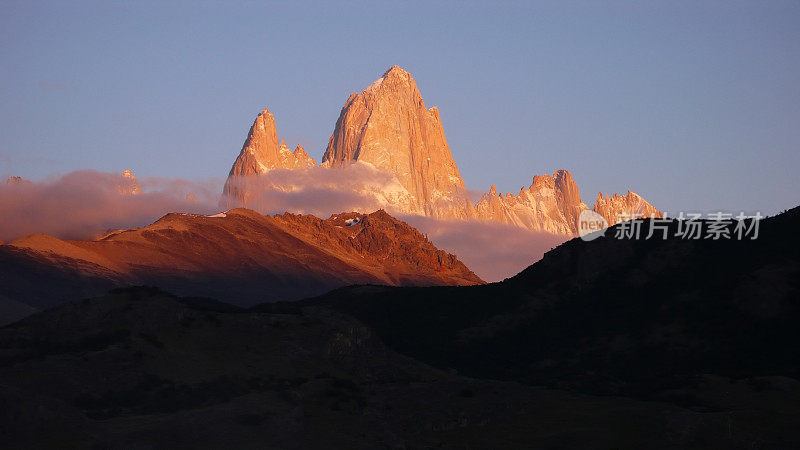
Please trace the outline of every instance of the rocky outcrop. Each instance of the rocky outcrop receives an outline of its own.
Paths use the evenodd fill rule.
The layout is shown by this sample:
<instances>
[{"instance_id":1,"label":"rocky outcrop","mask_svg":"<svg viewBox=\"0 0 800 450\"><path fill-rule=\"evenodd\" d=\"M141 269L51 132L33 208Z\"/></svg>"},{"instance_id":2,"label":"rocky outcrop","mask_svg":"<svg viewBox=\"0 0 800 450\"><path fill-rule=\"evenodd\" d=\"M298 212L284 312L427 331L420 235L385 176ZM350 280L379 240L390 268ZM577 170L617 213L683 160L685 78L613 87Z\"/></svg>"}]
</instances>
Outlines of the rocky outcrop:
<instances>
[{"instance_id":1,"label":"rocky outcrop","mask_svg":"<svg viewBox=\"0 0 800 450\"><path fill-rule=\"evenodd\" d=\"M382 209L369 214L352 212L333 215L325 221L311 215L296 215L288 213L274 216L273 220L279 222L292 233L313 242L320 247L341 255L352 254L354 259L369 260L375 257L379 262L377 266L384 266L384 273L390 285L439 285L443 284L466 285L482 283L483 282L453 255L438 249L418 230L404 222L396 219Z\"/></svg>"},{"instance_id":2,"label":"rocky outcrop","mask_svg":"<svg viewBox=\"0 0 800 450\"><path fill-rule=\"evenodd\" d=\"M446 140L439 113L437 107L427 108L414 80L409 73L395 65L361 93L352 93L342 109L322 160L323 165L334 168L341 167L356 161L368 163L383 171L393 174L404 188L414 197L417 209L430 216L448 218L466 218L474 215L473 209L466 195L465 186Z\"/></svg>"},{"instance_id":3,"label":"rocky outcrop","mask_svg":"<svg viewBox=\"0 0 800 450\"><path fill-rule=\"evenodd\" d=\"M510 194L499 195L494 184L489 193L483 195L476 205L477 217L482 220L509 224L528 229L558 234L573 235L577 233L577 221L581 211L589 208L581 200L578 187L570 173L565 170L560 170L551 175L535 175L530 186L527 190L523 187L517 195Z\"/></svg>"},{"instance_id":4,"label":"rocky outcrop","mask_svg":"<svg viewBox=\"0 0 800 450\"><path fill-rule=\"evenodd\" d=\"M282 140L279 143L274 117L266 107L256 118L249 131L239 155L233 164L224 188L224 194L244 201L248 194L237 184L237 179L262 174L274 169L296 169L318 165L299 144L293 152Z\"/></svg>"},{"instance_id":5,"label":"rocky outcrop","mask_svg":"<svg viewBox=\"0 0 800 450\"><path fill-rule=\"evenodd\" d=\"M582 210L590 209L580 198L579 189L571 174L565 170L560 170L551 175L535 175L531 185L527 190L523 187L517 195L509 193L502 195L497 193L496 186L492 186L489 193L484 195L476 205L477 217L482 220L509 224L528 229L564 235L577 235L578 219ZM642 217L664 217L661 212L636 193L629 191L626 195L605 196L600 193L592 210L605 218L610 226L624 220Z\"/></svg>"},{"instance_id":6,"label":"rocky outcrop","mask_svg":"<svg viewBox=\"0 0 800 450\"><path fill-rule=\"evenodd\" d=\"M137 178L133 174L132 170L124 170L121 177L118 181L117 186L117 190L120 194L125 195L139 195L142 191L140 184Z\"/></svg>"},{"instance_id":7,"label":"rocky outcrop","mask_svg":"<svg viewBox=\"0 0 800 450\"><path fill-rule=\"evenodd\" d=\"M30 183L30 181L23 178L19 176L11 176L6 179L5 185L20 185L28 183Z\"/></svg>"},{"instance_id":8,"label":"rocky outcrop","mask_svg":"<svg viewBox=\"0 0 800 450\"><path fill-rule=\"evenodd\" d=\"M615 193L610 197L606 195L604 196L602 192L598 193L597 199L593 209L593 211L603 216L610 226L622 221L634 218L648 218L650 217L663 218L663 213L657 209L643 198L634 192L629 190L626 195L619 195Z\"/></svg>"},{"instance_id":9,"label":"rocky outcrop","mask_svg":"<svg viewBox=\"0 0 800 450\"><path fill-rule=\"evenodd\" d=\"M292 153L293 158L292 163L295 167L303 167L316 166L317 164L316 162L301 145L298 144L295 149ZM281 148L283 153L283 148L285 147L285 143L283 143Z\"/></svg>"}]
</instances>

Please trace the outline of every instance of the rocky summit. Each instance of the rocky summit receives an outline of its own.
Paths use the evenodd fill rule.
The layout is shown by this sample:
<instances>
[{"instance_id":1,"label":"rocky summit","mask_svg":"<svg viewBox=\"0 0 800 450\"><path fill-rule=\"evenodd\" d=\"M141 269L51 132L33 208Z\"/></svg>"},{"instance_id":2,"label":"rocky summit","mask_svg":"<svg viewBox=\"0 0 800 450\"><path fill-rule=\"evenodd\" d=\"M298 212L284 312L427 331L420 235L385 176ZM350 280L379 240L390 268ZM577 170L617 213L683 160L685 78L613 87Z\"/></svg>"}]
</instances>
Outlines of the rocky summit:
<instances>
[{"instance_id":1,"label":"rocky summit","mask_svg":"<svg viewBox=\"0 0 800 450\"><path fill-rule=\"evenodd\" d=\"M446 140L438 109L434 107L427 108L414 79L410 74L397 66L393 66L381 77L360 93L351 94L341 112L322 160L324 165L331 167L341 167L355 161L368 163L379 169L395 175L403 186L416 200L416 208L429 216L452 218L472 217L472 208L465 194L465 185Z\"/></svg>"},{"instance_id":2,"label":"rocky summit","mask_svg":"<svg viewBox=\"0 0 800 450\"><path fill-rule=\"evenodd\" d=\"M120 194L125 195L137 195L142 193L142 189L138 180L134 175L132 170L123 170L121 178L118 179L117 186L117 190Z\"/></svg>"},{"instance_id":3,"label":"rocky summit","mask_svg":"<svg viewBox=\"0 0 800 450\"><path fill-rule=\"evenodd\" d=\"M508 224L532 230L570 236L577 235L577 221L581 211L590 209L580 198L579 189L571 174L565 170L559 170L550 175L535 175L530 187L521 189L519 193L500 195L494 186L475 205L470 201L465 185L446 139L439 111L436 107L427 107L411 74L397 66L393 66L364 90L350 95L342 109L320 164L323 168L340 169L352 164L366 164L395 178L397 183L385 187L384 191L391 192L386 208L393 213L422 215L449 220L478 220ZM241 183L241 179L266 173L274 169L298 169L316 166L316 162L300 145L292 152L284 142L279 142L273 115L265 108L255 120L239 155L231 169L224 191L227 197L248 206L248 199L253 197L252 189L265 189L257 184ZM608 197L600 196L594 210L604 216L610 225L616 223L620 214L662 217L662 213L638 195L629 191L628 195Z\"/></svg>"},{"instance_id":4,"label":"rocky summit","mask_svg":"<svg viewBox=\"0 0 800 450\"><path fill-rule=\"evenodd\" d=\"M598 195L593 211L603 216L610 225L633 218L646 218L651 217L662 218L664 214L636 193L629 190L626 195L619 195L615 193L613 196L603 195L601 191Z\"/></svg>"},{"instance_id":5,"label":"rocky summit","mask_svg":"<svg viewBox=\"0 0 800 450\"><path fill-rule=\"evenodd\" d=\"M229 173L224 189L224 194L230 196L242 199L246 196L233 181L238 177L244 177L262 174L274 169L294 169L318 165L315 160L311 158L304 148L298 145L295 150L291 151L284 141L278 141L277 131L274 117L266 107L256 118L248 133L247 137L243 146Z\"/></svg>"},{"instance_id":6,"label":"rocky summit","mask_svg":"<svg viewBox=\"0 0 800 450\"><path fill-rule=\"evenodd\" d=\"M570 173L565 170L560 170L551 175L535 175L531 185L527 190L523 187L517 195L508 193L504 196L497 193L496 187L492 185L489 193L484 195L476 205L477 217L484 220L510 224L529 229L557 234L577 234L577 222L580 212L589 208L581 201L578 187Z\"/></svg>"}]
</instances>

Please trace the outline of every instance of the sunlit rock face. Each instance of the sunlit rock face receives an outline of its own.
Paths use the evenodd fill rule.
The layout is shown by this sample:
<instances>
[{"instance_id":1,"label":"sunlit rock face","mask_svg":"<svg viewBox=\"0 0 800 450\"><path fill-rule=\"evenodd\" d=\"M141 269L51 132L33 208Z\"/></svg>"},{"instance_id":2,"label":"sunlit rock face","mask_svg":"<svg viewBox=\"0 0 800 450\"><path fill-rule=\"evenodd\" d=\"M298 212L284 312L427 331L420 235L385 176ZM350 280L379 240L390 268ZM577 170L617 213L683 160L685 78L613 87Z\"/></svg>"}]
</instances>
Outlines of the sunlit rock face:
<instances>
[{"instance_id":1,"label":"sunlit rock face","mask_svg":"<svg viewBox=\"0 0 800 450\"><path fill-rule=\"evenodd\" d=\"M393 213L424 215L447 220L480 220L514 225L519 227L561 235L576 236L580 212L589 208L580 198L578 186L568 171L560 170L550 175L535 175L530 187L521 189L518 194L498 195L495 186L475 204L469 200L464 182L447 143L438 109L427 107L412 76L398 66L393 66L363 91L351 94L341 111L318 169L341 169L361 165L354 173L366 173L365 166L390 176L391 180L376 187L373 177L348 183L356 196L377 198L377 204ZM265 191L300 192L304 187L284 176L257 177L276 169L301 169L317 167L316 163L300 145L293 151L279 140L273 115L265 108L255 120L239 155L232 167L224 189L226 207L242 205L268 211L269 196L258 196ZM614 224L619 213L629 211L647 216L658 211L638 195L629 192L626 196L600 197L594 209ZM297 180L308 182L308 177L296 176ZM299 204L295 211L304 211Z\"/></svg>"},{"instance_id":2,"label":"sunlit rock face","mask_svg":"<svg viewBox=\"0 0 800 450\"><path fill-rule=\"evenodd\" d=\"M534 176L531 186L527 189L523 187L517 195L508 193L503 196L498 194L495 185L492 186L489 193L483 195L476 205L477 217L482 220L509 224L537 231L543 231L556 234L573 235L577 233L577 222L581 211L589 208L581 201L578 187L570 173L565 170L560 170L551 175L540 175Z\"/></svg>"},{"instance_id":3,"label":"sunlit rock face","mask_svg":"<svg viewBox=\"0 0 800 450\"><path fill-rule=\"evenodd\" d=\"M229 173L224 189L224 194L230 196L244 200L246 194L237 184L233 182L235 178L253 176L266 173L273 169L293 169L314 166L318 164L299 144L293 152L283 141L279 142L274 117L266 107L256 118L248 133L247 137L243 146Z\"/></svg>"},{"instance_id":4,"label":"sunlit rock face","mask_svg":"<svg viewBox=\"0 0 800 450\"><path fill-rule=\"evenodd\" d=\"M142 192L141 187L137 178L136 178L131 170L124 170L121 177L118 182L117 186L117 190L120 194L125 195L137 195Z\"/></svg>"},{"instance_id":5,"label":"sunlit rock face","mask_svg":"<svg viewBox=\"0 0 800 450\"><path fill-rule=\"evenodd\" d=\"M629 190L626 195L619 195L615 193L610 197L606 195L604 196L602 192L598 193L597 199L593 209L593 211L603 216L611 226L623 220L634 218L648 218L650 217L663 218L663 213L657 209L643 198L634 192Z\"/></svg>"},{"instance_id":6,"label":"sunlit rock face","mask_svg":"<svg viewBox=\"0 0 800 450\"><path fill-rule=\"evenodd\" d=\"M480 284L484 282L453 255L439 249L415 228L381 210L368 214L344 212L324 220L310 215L281 214L270 217L245 209L235 209L212 215L172 213L145 227L113 231L95 240L64 240L41 234L30 235L13 241L10 245L31 255L32 267L44 266L65 273L52 280L62 284L48 297L71 298L61 291L75 288L71 277L81 278L85 286L95 286L104 293L112 285L160 285L182 295L206 295L246 306L266 301L291 300L317 295L339 287L356 284L373 284L399 286L462 285ZM42 272L33 271L13 281L15 286L30 286ZM19 259L10 259L7 253L0 253L0 265L8 266Z\"/></svg>"},{"instance_id":7,"label":"sunlit rock face","mask_svg":"<svg viewBox=\"0 0 800 450\"><path fill-rule=\"evenodd\" d=\"M6 179L5 184L10 186L13 185L23 185L31 182L19 176L11 176Z\"/></svg>"},{"instance_id":8,"label":"sunlit rock face","mask_svg":"<svg viewBox=\"0 0 800 450\"><path fill-rule=\"evenodd\" d=\"M331 168L341 167L356 161L368 163L383 171L393 174L416 201L416 209L430 216L445 218L466 218L474 216L474 210L466 195L465 186L446 140L439 113L437 107L427 108L412 75L395 65L381 77L360 93L352 93L342 109L322 160L322 164Z\"/></svg>"}]
</instances>

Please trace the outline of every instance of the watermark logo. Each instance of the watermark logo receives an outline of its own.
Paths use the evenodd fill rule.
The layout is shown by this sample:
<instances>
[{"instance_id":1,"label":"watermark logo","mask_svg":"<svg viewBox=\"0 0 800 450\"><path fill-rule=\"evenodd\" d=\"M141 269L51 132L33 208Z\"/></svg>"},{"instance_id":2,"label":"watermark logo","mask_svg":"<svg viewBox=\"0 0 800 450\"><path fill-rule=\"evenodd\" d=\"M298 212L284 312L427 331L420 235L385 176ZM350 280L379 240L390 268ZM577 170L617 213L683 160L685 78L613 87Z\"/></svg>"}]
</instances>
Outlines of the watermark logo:
<instances>
[{"instance_id":1,"label":"watermark logo","mask_svg":"<svg viewBox=\"0 0 800 450\"><path fill-rule=\"evenodd\" d=\"M681 212L677 217L671 218L664 214L663 218L652 215L648 218L639 213L622 213L617 216L617 222L610 236L617 239L638 240L647 240L654 239L665 240L671 238L686 240L755 240L759 237L760 220L764 217L758 212L750 217L742 212L735 216L731 213L719 212L707 214L705 218L699 213L687 213ZM590 210L583 210L580 215L578 221L578 234L584 241L590 241L605 235L608 223L602 216Z\"/></svg>"},{"instance_id":2,"label":"watermark logo","mask_svg":"<svg viewBox=\"0 0 800 450\"><path fill-rule=\"evenodd\" d=\"M688 213L680 212L676 218L658 218L652 217L646 221L641 219L641 215L630 215L621 218L619 225L616 229L615 237L621 239L649 239L653 238L665 240L670 236L684 240L719 240L724 239L733 240L758 239L760 222L763 217L759 211L751 217L742 212L735 216L731 213L717 212L707 214L704 219L700 213ZM646 237L642 231L642 226L649 228ZM675 226L671 228L673 221Z\"/></svg>"},{"instance_id":3,"label":"watermark logo","mask_svg":"<svg viewBox=\"0 0 800 450\"><path fill-rule=\"evenodd\" d=\"M578 220L578 233L581 239L585 241L591 241L605 235L605 231L608 227L608 223L603 216L589 209L581 211Z\"/></svg>"}]
</instances>

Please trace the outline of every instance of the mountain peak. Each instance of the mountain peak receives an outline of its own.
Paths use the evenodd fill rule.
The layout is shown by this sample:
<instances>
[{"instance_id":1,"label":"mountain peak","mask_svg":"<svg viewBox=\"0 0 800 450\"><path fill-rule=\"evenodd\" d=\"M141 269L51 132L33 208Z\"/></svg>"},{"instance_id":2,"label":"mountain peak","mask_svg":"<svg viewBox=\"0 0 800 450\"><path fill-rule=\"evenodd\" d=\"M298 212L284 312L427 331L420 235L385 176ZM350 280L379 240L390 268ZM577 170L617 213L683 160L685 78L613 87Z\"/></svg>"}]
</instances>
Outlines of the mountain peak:
<instances>
[{"instance_id":1,"label":"mountain peak","mask_svg":"<svg viewBox=\"0 0 800 450\"><path fill-rule=\"evenodd\" d=\"M619 222L620 217L626 216L631 217L636 216L644 218L650 217L663 218L663 213L656 208L635 192L628 190L626 195L620 195L615 193L611 196L604 195L602 192L598 193L596 202L592 210L605 218L609 225L613 225Z\"/></svg>"},{"instance_id":2,"label":"mountain peak","mask_svg":"<svg viewBox=\"0 0 800 450\"><path fill-rule=\"evenodd\" d=\"M290 151L284 140L278 141L274 115L265 107L257 116L252 125L238 157L232 166L224 188L225 195L244 200L245 194L236 184L235 180L240 177L244 177L262 174L277 168L300 168L312 166L316 166L316 162L304 151Z\"/></svg>"},{"instance_id":3,"label":"mountain peak","mask_svg":"<svg viewBox=\"0 0 800 450\"><path fill-rule=\"evenodd\" d=\"M477 218L483 220L504 223L520 227L562 235L575 235L577 231L577 221L581 211L589 208L581 201L577 185L568 171L559 170L550 175L535 175L529 188L522 187L518 195L508 194L499 196L496 187L492 184L489 197L485 196L475 205Z\"/></svg>"},{"instance_id":4,"label":"mountain peak","mask_svg":"<svg viewBox=\"0 0 800 450\"><path fill-rule=\"evenodd\" d=\"M563 169L561 169L554 172L552 176L556 183L558 184L573 185L577 186L570 172Z\"/></svg>"},{"instance_id":5,"label":"mountain peak","mask_svg":"<svg viewBox=\"0 0 800 450\"><path fill-rule=\"evenodd\" d=\"M125 195L136 195L141 193L141 187L137 178L133 174L132 170L123 170L122 173L122 177L119 181L117 185L117 190L120 194Z\"/></svg>"},{"instance_id":6,"label":"mountain peak","mask_svg":"<svg viewBox=\"0 0 800 450\"><path fill-rule=\"evenodd\" d=\"M293 152L296 158L297 157L301 157L308 158L309 156L308 152L302 146L298 144Z\"/></svg>"},{"instance_id":7,"label":"mountain peak","mask_svg":"<svg viewBox=\"0 0 800 450\"><path fill-rule=\"evenodd\" d=\"M413 211L406 211L454 218L471 216L471 204L463 193L465 187L446 140L438 109L427 109L414 81L409 73L397 66L393 66L386 71L383 76L360 93L351 95L342 109L322 160L322 164L328 167L341 167L356 161L368 163L380 170L393 175L414 200Z\"/></svg>"},{"instance_id":8,"label":"mountain peak","mask_svg":"<svg viewBox=\"0 0 800 450\"><path fill-rule=\"evenodd\" d=\"M345 107L355 99L364 96L371 97L379 92L383 95L396 95L398 91L417 97L421 98L415 82L412 75L398 66L392 66L379 78L372 83L359 94L354 92L348 100Z\"/></svg>"},{"instance_id":9,"label":"mountain peak","mask_svg":"<svg viewBox=\"0 0 800 450\"><path fill-rule=\"evenodd\" d=\"M21 177L22 176L11 176L6 179L5 185L20 185L30 183L30 181Z\"/></svg>"},{"instance_id":10,"label":"mountain peak","mask_svg":"<svg viewBox=\"0 0 800 450\"><path fill-rule=\"evenodd\" d=\"M408 72L396 65L394 65L385 71L382 77L385 78L397 78L405 80L412 78L409 72Z\"/></svg>"}]
</instances>

